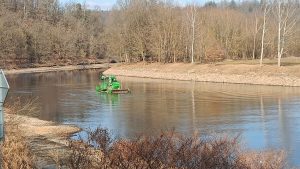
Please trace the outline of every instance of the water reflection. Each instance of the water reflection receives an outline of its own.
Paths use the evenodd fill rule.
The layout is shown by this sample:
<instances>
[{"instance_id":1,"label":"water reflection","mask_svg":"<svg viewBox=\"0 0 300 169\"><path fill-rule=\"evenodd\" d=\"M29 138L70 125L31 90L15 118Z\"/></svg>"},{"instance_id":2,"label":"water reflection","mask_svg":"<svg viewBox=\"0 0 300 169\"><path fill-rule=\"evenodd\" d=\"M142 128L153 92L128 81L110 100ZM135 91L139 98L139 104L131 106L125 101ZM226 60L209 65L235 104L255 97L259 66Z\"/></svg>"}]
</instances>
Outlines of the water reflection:
<instances>
[{"instance_id":1,"label":"water reflection","mask_svg":"<svg viewBox=\"0 0 300 169\"><path fill-rule=\"evenodd\" d=\"M187 134L191 134L195 131L205 134L210 132L223 133L231 135L241 133L247 147L252 149L273 148L283 148L289 152L289 159L292 164L300 165L298 159L300 155L300 88L294 88L263 86L205 83L187 82L120 77L123 87L131 89L132 93L123 95L113 95L99 94L95 92L95 87L98 82L99 71L88 70L90 71L71 71L55 73L16 75L12 75L8 77L11 87L10 96L21 96L26 97L38 96L43 108L39 115L41 119L74 124L84 128L94 128L101 125L110 129L118 135L129 137L141 132L148 134L175 127L177 131Z\"/></svg>"},{"instance_id":2,"label":"water reflection","mask_svg":"<svg viewBox=\"0 0 300 169\"><path fill-rule=\"evenodd\" d=\"M111 94L101 93L97 93L98 97L99 97L99 101L102 103L110 105L112 108L112 106L116 106L119 105L120 101L120 98L118 94Z\"/></svg>"}]
</instances>

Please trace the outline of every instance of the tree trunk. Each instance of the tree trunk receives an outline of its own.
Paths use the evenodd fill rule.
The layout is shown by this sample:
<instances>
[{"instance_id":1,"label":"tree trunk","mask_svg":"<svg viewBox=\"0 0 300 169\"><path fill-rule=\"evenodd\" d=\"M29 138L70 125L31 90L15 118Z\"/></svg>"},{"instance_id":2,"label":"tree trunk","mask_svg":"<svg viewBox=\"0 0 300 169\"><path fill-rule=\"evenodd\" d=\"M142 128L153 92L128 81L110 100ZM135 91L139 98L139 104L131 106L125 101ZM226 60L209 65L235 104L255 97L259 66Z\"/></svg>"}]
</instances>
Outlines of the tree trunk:
<instances>
[{"instance_id":1,"label":"tree trunk","mask_svg":"<svg viewBox=\"0 0 300 169\"><path fill-rule=\"evenodd\" d=\"M194 22L193 20L192 33L192 40L191 51L192 63L194 63L194 49L195 35L195 29Z\"/></svg>"},{"instance_id":2,"label":"tree trunk","mask_svg":"<svg viewBox=\"0 0 300 169\"><path fill-rule=\"evenodd\" d=\"M24 19L26 19L26 0L24 0L24 2L23 6L24 4L23 9L24 15Z\"/></svg>"},{"instance_id":3,"label":"tree trunk","mask_svg":"<svg viewBox=\"0 0 300 169\"><path fill-rule=\"evenodd\" d=\"M263 25L261 42L261 47L260 62L260 66L262 66L263 61L264 47L265 30L266 28L265 29L266 25L266 21L267 7L265 7L264 10Z\"/></svg>"},{"instance_id":4,"label":"tree trunk","mask_svg":"<svg viewBox=\"0 0 300 169\"><path fill-rule=\"evenodd\" d=\"M281 0L278 0L278 36L277 49L278 65L279 68L281 65Z\"/></svg>"},{"instance_id":5,"label":"tree trunk","mask_svg":"<svg viewBox=\"0 0 300 169\"><path fill-rule=\"evenodd\" d=\"M145 57L144 52L141 52L143 62L145 62Z\"/></svg>"},{"instance_id":6,"label":"tree trunk","mask_svg":"<svg viewBox=\"0 0 300 169\"><path fill-rule=\"evenodd\" d=\"M191 51L191 55L192 63L194 63L194 50L195 36L195 14L196 16L195 11L195 3L193 6L192 21L192 38Z\"/></svg>"},{"instance_id":7,"label":"tree trunk","mask_svg":"<svg viewBox=\"0 0 300 169\"><path fill-rule=\"evenodd\" d=\"M256 47L256 40L258 23L256 14L255 15L255 30L253 44L252 59L254 60L255 59Z\"/></svg>"}]
</instances>

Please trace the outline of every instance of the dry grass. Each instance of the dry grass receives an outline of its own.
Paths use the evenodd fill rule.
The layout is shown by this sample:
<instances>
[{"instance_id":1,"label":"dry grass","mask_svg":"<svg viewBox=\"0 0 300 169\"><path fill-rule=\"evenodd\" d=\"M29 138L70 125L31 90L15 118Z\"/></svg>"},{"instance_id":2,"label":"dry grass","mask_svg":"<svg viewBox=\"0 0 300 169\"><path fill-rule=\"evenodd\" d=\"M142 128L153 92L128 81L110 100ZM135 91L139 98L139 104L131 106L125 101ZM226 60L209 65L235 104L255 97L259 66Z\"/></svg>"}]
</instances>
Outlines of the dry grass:
<instances>
[{"instance_id":1,"label":"dry grass","mask_svg":"<svg viewBox=\"0 0 300 169\"><path fill-rule=\"evenodd\" d=\"M4 142L1 146L2 160L2 168L5 169L27 169L36 168L34 163L35 159L32 154L28 145L24 137L21 136L19 131L14 129L12 129L8 126L6 131L10 131L9 133L7 132L6 137ZM12 133L12 130L16 130L14 131Z\"/></svg>"},{"instance_id":2,"label":"dry grass","mask_svg":"<svg viewBox=\"0 0 300 169\"><path fill-rule=\"evenodd\" d=\"M215 63L219 65L226 64L245 64L254 65L258 65L260 60L258 59L254 59L256 60L225 60L221 62L220 62ZM300 65L300 58L298 57L284 57L286 58L282 58L282 61L281 59L282 66L287 66ZM263 60L263 64L268 65L273 65L277 66L277 58L267 58Z\"/></svg>"},{"instance_id":3,"label":"dry grass","mask_svg":"<svg viewBox=\"0 0 300 169\"><path fill-rule=\"evenodd\" d=\"M283 86L287 86L300 87L300 64L296 64L296 61L292 62L293 59L283 61L282 66L278 67L273 60L270 60L270 64L264 64L262 67L258 64L250 64L256 61L226 61L218 63L210 64L189 64L183 63L163 64L159 63L145 64L141 63L131 64L123 64L115 66L105 71L104 74L112 74L118 76L148 78L161 79L176 80L189 81L206 82L223 83L246 84L262 85Z\"/></svg>"},{"instance_id":4,"label":"dry grass","mask_svg":"<svg viewBox=\"0 0 300 169\"><path fill-rule=\"evenodd\" d=\"M12 98L10 103L5 105L6 110L4 111L8 114L15 115L32 116L30 117L37 116L40 109L40 105L38 103L38 98L25 99L21 97L15 97L17 98ZM26 100L27 101L22 101L22 100Z\"/></svg>"},{"instance_id":5,"label":"dry grass","mask_svg":"<svg viewBox=\"0 0 300 169\"><path fill-rule=\"evenodd\" d=\"M277 151L270 151L268 152L263 152L259 153L255 152L249 152L241 155L241 159L247 166L247 168L254 169L269 169L286 168L287 166L285 158L286 157L286 153L283 151L275 152Z\"/></svg>"},{"instance_id":6,"label":"dry grass","mask_svg":"<svg viewBox=\"0 0 300 169\"><path fill-rule=\"evenodd\" d=\"M32 169L36 168L35 158L30 149L30 147L24 136L22 136L19 126L22 121L14 116L9 116L5 122L5 139L0 148L1 150L1 162L2 160L1 167L3 169ZM14 114L32 114L38 108L34 106L35 100L31 100L24 104L24 105L20 103L20 100L16 100L13 104L6 107L5 110L7 113Z\"/></svg>"}]
</instances>

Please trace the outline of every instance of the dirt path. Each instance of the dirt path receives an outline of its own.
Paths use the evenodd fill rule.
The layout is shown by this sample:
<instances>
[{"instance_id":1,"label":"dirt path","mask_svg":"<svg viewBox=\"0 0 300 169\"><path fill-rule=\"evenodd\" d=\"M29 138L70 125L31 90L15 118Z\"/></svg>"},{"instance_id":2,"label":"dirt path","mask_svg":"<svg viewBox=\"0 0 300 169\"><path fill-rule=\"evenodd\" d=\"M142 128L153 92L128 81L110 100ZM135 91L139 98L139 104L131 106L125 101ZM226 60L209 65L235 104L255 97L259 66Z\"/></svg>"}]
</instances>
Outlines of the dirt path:
<instances>
[{"instance_id":1,"label":"dirt path","mask_svg":"<svg viewBox=\"0 0 300 169\"><path fill-rule=\"evenodd\" d=\"M137 64L128 64L118 65L111 68L105 71L104 74L112 74L122 76L140 77L147 78L167 79L174 80L183 80L187 81L191 80L205 82L230 83L245 84L266 85L287 86L300 87L300 65L293 65L289 66L279 67L272 65L265 65L261 67L259 65L245 64L200 64L186 64L182 63L168 64L161 64L157 63L147 64L139 63Z\"/></svg>"}]
</instances>

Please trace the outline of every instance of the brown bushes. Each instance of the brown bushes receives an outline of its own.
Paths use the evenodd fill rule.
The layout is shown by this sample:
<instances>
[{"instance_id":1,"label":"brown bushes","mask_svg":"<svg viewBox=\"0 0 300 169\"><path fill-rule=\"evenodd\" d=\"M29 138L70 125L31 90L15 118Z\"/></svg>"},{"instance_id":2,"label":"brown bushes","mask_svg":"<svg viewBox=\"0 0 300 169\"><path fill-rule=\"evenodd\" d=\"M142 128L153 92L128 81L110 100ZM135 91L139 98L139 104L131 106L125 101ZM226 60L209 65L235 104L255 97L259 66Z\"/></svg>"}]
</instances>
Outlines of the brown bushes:
<instances>
[{"instance_id":1,"label":"brown bushes","mask_svg":"<svg viewBox=\"0 0 300 169\"><path fill-rule=\"evenodd\" d=\"M4 142L0 147L2 155L1 154L2 159L0 159L2 162L1 167L4 169L29 169L36 168L35 165L35 160L24 137L21 136L19 131L17 130L11 133L11 126L10 126L6 129L10 131L9 134L7 131L6 137Z\"/></svg>"},{"instance_id":2,"label":"brown bushes","mask_svg":"<svg viewBox=\"0 0 300 169\"><path fill-rule=\"evenodd\" d=\"M246 153L241 156L241 160L246 164L247 168L256 169L272 169L283 168L287 168L287 165L285 159L286 153L282 151L278 152L274 151L271 151L267 152L259 152L261 153L254 152L250 152Z\"/></svg>"},{"instance_id":3,"label":"brown bushes","mask_svg":"<svg viewBox=\"0 0 300 169\"><path fill-rule=\"evenodd\" d=\"M10 103L5 105L6 111L7 114L16 115L30 116L34 117L38 116L37 112L38 113L41 107L40 106L38 103L38 97L33 98L29 98L17 97L12 97Z\"/></svg>"},{"instance_id":4,"label":"brown bushes","mask_svg":"<svg viewBox=\"0 0 300 169\"><path fill-rule=\"evenodd\" d=\"M35 100L31 100L27 103L21 106L20 100L16 100L13 104L6 107L6 112L12 115L6 116L5 125L5 140L0 146L1 153L0 157L0 168L5 169L32 169L36 168L35 158L30 149L29 145L26 141L26 138L22 136L21 131L19 128L19 124L21 123L20 119L13 115L19 114L23 114L21 115L33 113L36 107L34 105Z\"/></svg>"},{"instance_id":5,"label":"brown bushes","mask_svg":"<svg viewBox=\"0 0 300 169\"><path fill-rule=\"evenodd\" d=\"M168 132L163 132L158 136L140 136L130 140L121 139L116 141L111 141L113 140L107 129L98 128L93 132L88 132L89 136L87 141L70 141L69 146L70 150L68 158L65 162L68 167L73 169L82 168L137 168L147 168L151 169L164 168L201 168L205 169L212 168L244 168L248 169L257 168L265 169L274 168L285 168L285 157L283 153L272 152L260 153L244 153L240 149L238 136L231 139L227 137L217 137L205 138L195 135L191 137L187 137L176 133L174 131Z\"/></svg>"}]
</instances>

